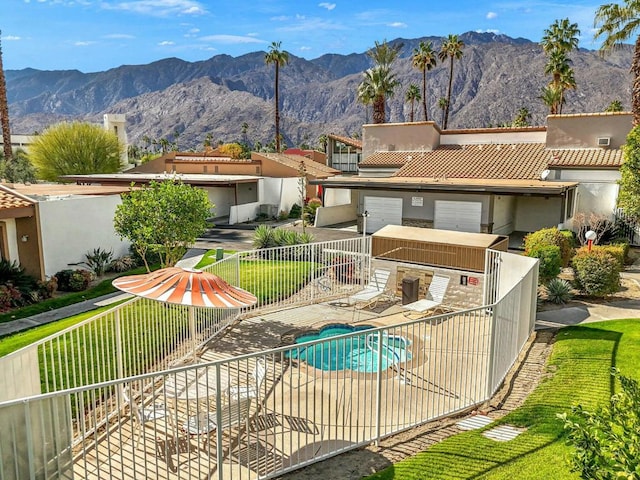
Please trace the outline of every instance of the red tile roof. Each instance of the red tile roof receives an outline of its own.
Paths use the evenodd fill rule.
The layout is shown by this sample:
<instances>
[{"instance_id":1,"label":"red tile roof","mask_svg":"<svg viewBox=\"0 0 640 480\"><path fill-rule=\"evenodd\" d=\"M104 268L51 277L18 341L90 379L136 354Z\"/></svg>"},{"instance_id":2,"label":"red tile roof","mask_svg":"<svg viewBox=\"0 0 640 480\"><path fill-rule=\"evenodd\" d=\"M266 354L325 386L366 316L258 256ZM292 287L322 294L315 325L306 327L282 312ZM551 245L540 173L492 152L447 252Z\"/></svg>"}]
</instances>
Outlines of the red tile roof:
<instances>
[{"instance_id":1,"label":"red tile roof","mask_svg":"<svg viewBox=\"0 0 640 480\"><path fill-rule=\"evenodd\" d=\"M541 172L547 168L549 154L543 143L533 143L529 144L497 144L441 146L434 151L413 153L412 159L394 175L398 177L438 177L461 178L504 179L538 179Z\"/></svg>"},{"instance_id":2,"label":"red tile roof","mask_svg":"<svg viewBox=\"0 0 640 480\"><path fill-rule=\"evenodd\" d=\"M300 162L304 163L308 174L317 177L324 177L336 175L342 172L339 171L301 155L291 155L271 153L262 153L262 152L256 155L261 156L291 168L298 169L300 166Z\"/></svg>"},{"instance_id":3,"label":"red tile roof","mask_svg":"<svg viewBox=\"0 0 640 480\"><path fill-rule=\"evenodd\" d=\"M566 167L599 168L618 168L622 165L623 159L623 153L622 149L612 149L595 148L591 149L584 149L550 150L551 155L549 162L549 167Z\"/></svg>"},{"instance_id":4,"label":"red tile roof","mask_svg":"<svg viewBox=\"0 0 640 480\"><path fill-rule=\"evenodd\" d=\"M362 149L362 141L351 137L347 137L333 134L329 134L327 137L353 147L360 149Z\"/></svg>"},{"instance_id":5,"label":"red tile roof","mask_svg":"<svg viewBox=\"0 0 640 480\"><path fill-rule=\"evenodd\" d=\"M0 185L0 210L5 210L22 208L34 206L35 202L25 197L3 185Z\"/></svg>"}]
</instances>

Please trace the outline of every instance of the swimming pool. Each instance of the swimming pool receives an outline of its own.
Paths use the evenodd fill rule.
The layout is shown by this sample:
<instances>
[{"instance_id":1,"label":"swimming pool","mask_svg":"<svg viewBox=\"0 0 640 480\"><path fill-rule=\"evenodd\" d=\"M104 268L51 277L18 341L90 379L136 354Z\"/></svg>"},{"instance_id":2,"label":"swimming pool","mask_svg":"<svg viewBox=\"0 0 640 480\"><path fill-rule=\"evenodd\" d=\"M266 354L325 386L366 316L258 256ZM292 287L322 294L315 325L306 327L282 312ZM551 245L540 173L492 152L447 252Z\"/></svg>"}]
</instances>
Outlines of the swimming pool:
<instances>
[{"instance_id":1,"label":"swimming pool","mask_svg":"<svg viewBox=\"0 0 640 480\"><path fill-rule=\"evenodd\" d=\"M304 361L309 365L324 371L334 371L349 370L372 373L377 371L379 362L378 351L378 333L365 333L348 338L341 338L320 343L307 347L292 350L290 357ZM381 366L382 370L386 370L395 364L404 362L411 359L410 342L403 336L383 335ZM302 335L296 338L296 344L357 332L365 332L376 327L368 325L351 326L351 325L338 324L326 326L316 332Z\"/></svg>"}]
</instances>

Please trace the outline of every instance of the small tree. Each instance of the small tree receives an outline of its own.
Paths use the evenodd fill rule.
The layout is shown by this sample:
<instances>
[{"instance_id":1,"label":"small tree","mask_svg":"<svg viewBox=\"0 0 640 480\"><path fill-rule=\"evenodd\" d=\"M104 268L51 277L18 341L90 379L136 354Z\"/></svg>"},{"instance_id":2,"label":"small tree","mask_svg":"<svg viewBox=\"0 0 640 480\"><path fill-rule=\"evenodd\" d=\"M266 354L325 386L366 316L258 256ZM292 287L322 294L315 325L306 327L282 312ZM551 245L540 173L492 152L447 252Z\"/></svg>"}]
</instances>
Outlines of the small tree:
<instances>
[{"instance_id":1,"label":"small tree","mask_svg":"<svg viewBox=\"0 0 640 480\"><path fill-rule=\"evenodd\" d=\"M620 192L618 198L618 206L624 209L627 214L640 217L640 126L636 126L631 130L626 139L626 143L623 147L623 163L620 169L621 174L620 187Z\"/></svg>"},{"instance_id":2,"label":"small tree","mask_svg":"<svg viewBox=\"0 0 640 480\"><path fill-rule=\"evenodd\" d=\"M13 155L13 159L9 162L6 161L6 157L0 164L0 177L12 182L19 183L36 182L36 173L35 169L29 160L26 152L22 149L17 149Z\"/></svg>"},{"instance_id":3,"label":"small tree","mask_svg":"<svg viewBox=\"0 0 640 480\"><path fill-rule=\"evenodd\" d=\"M29 149L29 157L36 169L39 178L46 180L57 181L61 175L105 173L116 173L120 167L120 160L123 147L114 133L104 130L101 126L88 123L76 122L64 122L50 127L41 135L37 136Z\"/></svg>"},{"instance_id":4,"label":"small tree","mask_svg":"<svg viewBox=\"0 0 640 480\"><path fill-rule=\"evenodd\" d=\"M598 480L629 479L638 479L640 470L640 387L637 381L622 375L614 367L611 374L620 381L621 391L610 398L608 405L598 407L593 411L588 411L579 405L573 407L572 411L575 421L566 413L558 414L559 419L564 422L564 427L569 433L569 441L575 448L571 461L572 470L580 473L581 478Z\"/></svg>"},{"instance_id":5,"label":"small tree","mask_svg":"<svg viewBox=\"0 0 640 480\"><path fill-rule=\"evenodd\" d=\"M240 144L236 143L228 143L218 146L218 150L221 154L226 155L233 159L238 159L242 157L243 153L243 148Z\"/></svg>"},{"instance_id":6,"label":"small tree","mask_svg":"<svg viewBox=\"0 0 640 480\"><path fill-rule=\"evenodd\" d=\"M180 259L188 245L193 244L199 235L205 231L208 219L211 215L210 211L213 206L204 191L176 181L159 182L153 182L141 189L131 191L123 196L122 204L117 207L114 222L115 229L118 235L131 241L133 247L142 258L146 268L150 271L147 259L147 254L154 251L159 253L162 267L174 265Z\"/></svg>"}]
</instances>

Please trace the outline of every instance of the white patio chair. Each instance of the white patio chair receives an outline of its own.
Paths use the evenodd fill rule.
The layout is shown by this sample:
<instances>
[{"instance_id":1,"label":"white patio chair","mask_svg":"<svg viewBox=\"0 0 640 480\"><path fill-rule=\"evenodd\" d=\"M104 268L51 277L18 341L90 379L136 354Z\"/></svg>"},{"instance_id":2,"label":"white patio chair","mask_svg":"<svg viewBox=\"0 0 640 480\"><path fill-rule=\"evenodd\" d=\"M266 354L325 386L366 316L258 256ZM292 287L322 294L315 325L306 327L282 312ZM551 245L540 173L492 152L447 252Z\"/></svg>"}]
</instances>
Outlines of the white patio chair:
<instances>
[{"instance_id":1,"label":"white patio chair","mask_svg":"<svg viewBox=\"0 0 640 480\"><path fill-rule=\"evenodd\" d=\"M266 378L266 367L264 359L258 359L252 373L253 384L247 385L233 385L229 387L229 395L231 399L236 400L250 398L258 398L261 386Z\"/></svg>"},{"instance_id":2,"label":"white patio chair","mask_svg":"<svg viewBox=\"0 0 640 480\"><path fill-rule=\"evenodd\" d=\"M382 298L389 296L387 292L387 286L391 272L385 269L375 269L369 283L360 291L349 297L349 304L353 304L357 308L364 308L368 306L374 305Z\"/></svg>"},{"instance_id":3,"label":"white patio chair","mask_svg":"<svg viewBox=\"0 0 640 480\"><path fill-rule=\"evenodd\" d=\"M164 426L163 430L166 434L166 426L169 425L172 429L174 428L172 412L164 405L160 403L156 403L148 405L139 405L136 401L132 401L128 387L122 388L122 397L125 403L129 405L137 434L134 440L134 448L142 433L143 428L151 424L157 432L158 421L163 420Z\"/></svg>"},{"instance_id":4,"label":"white patio chair","mask_svg":"<svg viewBox=\"0 0 640 480\"><path fill-rule=\"evenodd\" d=\"M202 411L195 415L188 417L182 426L185 431L192 436L200 437L205 436L203 443L203 449L205 449L207 442L211 436L217 429L226 430L236 426L240 426L246 423L246 428L249 429L249 415L252 398L245 398L232 401L222 406L221 413L221 421L219 425L217 422L217 411Z\"/></svg>"},{"instance_id":5,"label":"white patio chair","mask_svg":"<svg viewBox=\"0 0 640 480\"><path fill-rule=\"evenodd\" d=\"M402 308L416 312L422 313L432 309L441 305L447 290L450 279L450 277L436 274L434 275L430 284L425 298L402 306Z\"/></svg>"}]
</instances>

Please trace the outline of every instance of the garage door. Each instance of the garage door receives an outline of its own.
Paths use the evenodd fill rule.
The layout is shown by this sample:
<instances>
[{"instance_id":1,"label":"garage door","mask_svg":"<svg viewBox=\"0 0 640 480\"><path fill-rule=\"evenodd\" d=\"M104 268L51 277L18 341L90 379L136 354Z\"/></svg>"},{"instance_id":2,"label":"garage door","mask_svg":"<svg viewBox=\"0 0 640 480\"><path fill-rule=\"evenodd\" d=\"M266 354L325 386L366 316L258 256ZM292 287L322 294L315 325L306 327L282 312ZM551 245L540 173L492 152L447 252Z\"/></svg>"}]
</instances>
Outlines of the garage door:
<instances>
[{"instance_id":1,"label":"garage door","mask_svg":"<svg viewBox=\"0 0 640 480\"><path fill-rule=\"evenodd\" d=\"M364 197L364 210L368 213L366 229L366 233L373 233L387 225L402 225L402 198L372 197Z\"/></svg>"},{"instance_id":2,"label":"garage door","mask_svg":"<svg viewBox=\"0 0 640 480\"><path fill-rule=\"evenodd\" d=\"M438 229L477 233L481 233L481 214L482 206L481 202L442 201L437 199L435 202L435 209L434 228Z\"/></svg>"}]
</instances>

